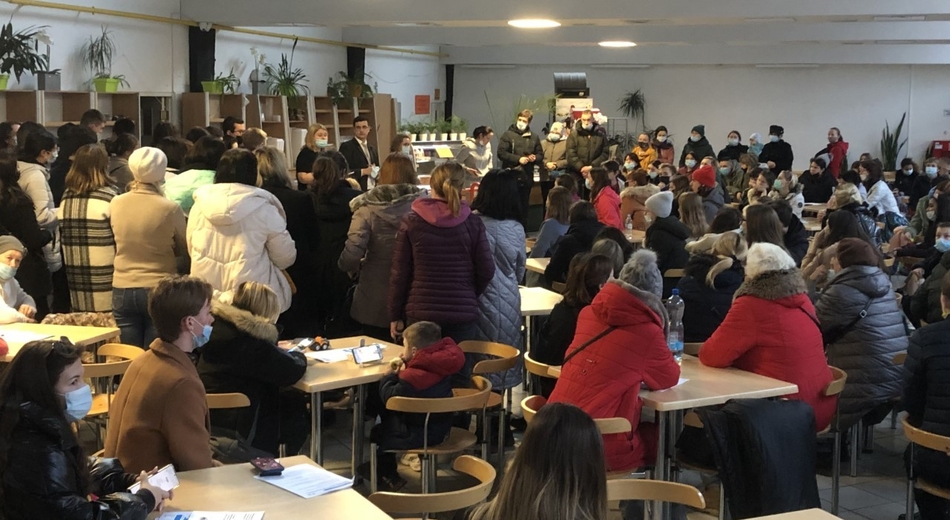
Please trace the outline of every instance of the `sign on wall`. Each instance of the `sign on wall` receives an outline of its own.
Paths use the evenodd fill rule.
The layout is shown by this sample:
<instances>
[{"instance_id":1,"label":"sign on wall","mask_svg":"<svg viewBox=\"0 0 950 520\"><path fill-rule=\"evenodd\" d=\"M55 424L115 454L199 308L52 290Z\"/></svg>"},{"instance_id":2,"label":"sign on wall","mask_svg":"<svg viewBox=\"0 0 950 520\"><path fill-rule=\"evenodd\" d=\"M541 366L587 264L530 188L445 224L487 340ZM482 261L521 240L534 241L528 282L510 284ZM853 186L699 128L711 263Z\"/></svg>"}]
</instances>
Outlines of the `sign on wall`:
<instances>
[{"instance_id":1,"label":"sign on wall","mask_svg":"<svg viewBox=\"0 0 950 520\"><path fill-rule=\"evenodd\" d=\"M431 97L428 95L415 95L415 115L429 115L431 112Z\"/></svg>"}]
</instances>

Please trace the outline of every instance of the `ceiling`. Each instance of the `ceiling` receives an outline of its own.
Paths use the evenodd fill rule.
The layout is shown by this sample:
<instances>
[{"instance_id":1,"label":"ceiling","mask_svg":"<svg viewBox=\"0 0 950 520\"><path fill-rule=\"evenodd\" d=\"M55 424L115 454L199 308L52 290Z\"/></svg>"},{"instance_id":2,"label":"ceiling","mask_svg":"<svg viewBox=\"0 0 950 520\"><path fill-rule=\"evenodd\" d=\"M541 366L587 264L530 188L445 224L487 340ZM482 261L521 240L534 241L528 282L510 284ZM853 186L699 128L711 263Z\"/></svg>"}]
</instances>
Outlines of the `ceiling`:
<instances>
[{"instance_id":1,"label":"ceiling","mask_svg":"<svg viewBox=\"0 0 950 520\"><path fill-rule=\"evenodd\" d=\"M263 10L259 0L181 0L183 18L242 26L320 26L342 28L344 41L374 45L396 46L437 45L443 50L443 62L478 66L539 64L644 65L667 64L751 64L762 65L859 64L950 64L950 0L662 0L546 0L271 0ZM563 25L554 29L525 30L508 27L507 20L519 18L552 18ZM596 43L605 40L629 40L638 43L634 49L605 49Z\"/></svg>"}]
</instances>

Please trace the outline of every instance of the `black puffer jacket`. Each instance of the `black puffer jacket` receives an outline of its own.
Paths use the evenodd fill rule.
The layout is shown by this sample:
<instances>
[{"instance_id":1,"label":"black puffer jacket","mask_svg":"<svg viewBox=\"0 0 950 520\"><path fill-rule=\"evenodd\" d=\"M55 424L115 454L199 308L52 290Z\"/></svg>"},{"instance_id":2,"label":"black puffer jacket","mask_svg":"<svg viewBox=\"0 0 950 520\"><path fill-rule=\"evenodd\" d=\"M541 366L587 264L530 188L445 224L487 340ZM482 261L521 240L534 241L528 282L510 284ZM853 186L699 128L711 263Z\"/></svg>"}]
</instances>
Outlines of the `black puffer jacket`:
<instances>
[{"instance_id":1,"label":"black puffer jacket","mask_svg":"<svg viewBox=\"0 0 950 520\"><path fill-rule=\"evenodd\" d=\"M940 302L941 284L944 276L950 269L950 253L945 253L918 290L913 296L911 302L911 313L914 321L924 320L928 323L936 323L942 319L942 310Z\"/></svg>"},{"instance_id":2,"label":"black puffer jacket","mask_svg":"<svg viewBox=\"0 0 950 520\"><path fill-rule=\"evenodd\" d=\"M3 494L2 501L3 517L7 520L67 519L74 520L144 520L155 505L154 498L149 491L141 490L135 494L124 492L138 477L125 473L116 459L89 459L88 489L83 489L81 476L75 460L84 455L68 423L35 403L27 402L20 405L20 419L13 432L8 453L8 465L2 477ZM89 501L86 494L93 494L99 497L97 501Z\"/></svg>"},{"instance_id":3,"label":"black puffer jacket","mask_svg":"<svg viewBox=\"0 0 950 520\"><path fill-rule=\"evenodd\" d=\"M881 228L880 230L874 217L865 205L856 203L852 203L838 209L842 211L848 211L854 214L858 219L860 225L872 239L876 246L880 247L882 244ZM822 226L826 225L825 221Z\"/></svg>"},{"instance_id":4,"label":"black puffer jacket","mask_svg":"<svg viewBox=\"0 0 950 520\"><path fill-rule=\"evenodd\" d=\"M896 353L906 350L907 340L900 308L896 300L889 278L876 266L855 265L840 271L823 291L816 305L816 313L820 322L829 364L845 371L848 377L844 391L839 397L839 413L843 429L856 423L868 411L900 394L900 367L893 365L891 360ZM847 328L866 309L866 316Z\"/></svg>"},{"instance_id":5,"label":"black puffer jacket","mask_svg":"<svg viewBox=\"0 0 950 520\"><path fill-rule=\"evenodd\" d=\"M496 152L504 169L522 169L526 174L530 173L530 178L533 178L533 169L535 165L543 166L544 154L539 136L531 132L530 126L526 128L524 132L518 130L515 125L511 125L502 135ZM522 166L519 161L523 157L527 157L534 154L537 159Z\"/></svg>"},{"instance_id":6,"label":"black puffer jacket","mask_svg":"<svg viewBox=\"0 0 950 520\"><path fill-rule=\"evenodd\" d=\"M928 432L944 436L950 436L950 387L946 383L950 378L950 320L943 320L937 323L918 329L910 338L907 358L904 367L903 395L902 406L908 413L909 422ZM939 485L947 485L950 462L950 458L946 454L916 447L917 467L921 475Z\"/></svg>"},{"instance_id":7,"label":"black puffer jacket","mask_svg":"<svg viewBox=\"0 0 950 520\"><path fill-rule=\"evenodd\" d=\"M567 141L567 159L569 168L576 173L580 174L582 168L586 166L600 166L608 159L608 147L605 139L599 130L599 126L595 122L591 130L587 130L578 122Z\"/></svg>"},{"instance_id":8,"label":"black puffer jacket","mask_svg":"<svg viewBox=\"0 0 950 520\"><path fill-rule=\"evenodd\" d=\"M605 225L596 220L585 220L571 224L566 234L558 239L552 249L552 258L544 273L545 281L548 287L555 282L565 282L570 263L575 255L589 251L592 247L594 238Z\"/></svg>"},{"instance_id":9,"label":"black puffer jacket","mask_svg":"<svg viewBox=\"0 0 950 520\"><path fill-rule=\"evenodd\" d=\"M316 286L322 297L319 302L317 315L319 320L325 317L337 317L341 312L347 291L352 283L349 276L338 267L338 260L344 248L352 218L352 213L349 206L350 201L361 193L357 190L353 189L346 181L342 181L333 193L327 196L313 197L319 238L314 251Z\"/></svg>"},{"instance_id":10,"label":"black puffer jacket","mask_svg":"<svg viewBox=\"0 0 950 520\"><path fill-rule=\"evenodd\" d=\"M688 227L675 217L670 216L665 218L658 218L646 229L646 247L657 253L657 264L661 274L670 269L683 269L688 261L689 256L685 248L685 241L691 235Z\"/></svg>"},{"instance_id":11,"label":"black puffer jacket","mask_svg":"<svg viewBox=\"0 0 950 520\"><path fill-rule=\"evenodd\" d=\"M678 287L680 295L685 304L683 319L685 342L705 342L719 326L731 307L734 295L744 280L744 270L740 262L735 260L732 267L719 273L714 280L714 287L710 287L706 282L708 271L721 260L719 257L707 254L700 254L691 256L685 268L686 276L679 281Z\"/></svg>"},{"instance_id":12,"label":"black puffer jacket","mask_svg":"<svg viewBox=\"0 0 950 520\"><path fill-rule=\"evenodd\" d=\"M764 146L761 154L757 157L761 163L773 162L776 166L772 170L773 173L779 173L782 171L791 169L793 164L794 156L791 145L782 140L766 143Z\"/></svg>"},{"instance_id":13,"label":"black puffer jacket","mask_svg":"<svg viewBox=\"0 0 950 520\"><path fill-rule=\"evenodd\" d=\"M687 154L692 154L698 165L704 157L715 157L716 155L713 148L705 136L702 136L698 141L694 142L688 139L682 150L679 166L684 167Z\"/></svg>"}]
</instances>

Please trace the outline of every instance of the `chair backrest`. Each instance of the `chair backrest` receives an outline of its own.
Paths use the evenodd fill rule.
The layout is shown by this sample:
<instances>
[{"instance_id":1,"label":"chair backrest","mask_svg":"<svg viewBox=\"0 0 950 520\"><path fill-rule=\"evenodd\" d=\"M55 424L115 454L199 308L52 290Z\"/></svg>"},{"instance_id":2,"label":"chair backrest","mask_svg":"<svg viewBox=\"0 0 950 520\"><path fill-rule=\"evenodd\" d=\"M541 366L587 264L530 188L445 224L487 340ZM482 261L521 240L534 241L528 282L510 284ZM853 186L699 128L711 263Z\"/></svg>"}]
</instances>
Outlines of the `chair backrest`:
<instances>
[{"instance_id":1,"label":"chair backrest","mask_svg":"<svg viewBox=\"0 0 950 520\"><path fill-rule=\"evenodd\" d=\"M387 400L385 408L395 411L411 413L442 413L468 411L485 407L487 403L491 389L491 383L480 376L472 376L472 388L453 389L454 396L447 398L424 398L394 397Z\"/></svg>"},{"instance_id":2,"label":"chair backrest","mask_svg":"<svg viewBox=\"0 0 950 520\"><path fill-rule=\"evenodd\" d=\"M249 398L245 395L241 393L220 393L216 394L207 394L206 398L209 409L224 409L249 407L251 404Z\"/></svg>"},{"instance_id":3,"label":"chair backrest","mask_svg":"<svg viewBox=\"0 0 950 520\"><path fill-rule=\"evenodd\" d=\"M663 278L683 278L685 275L685 269L667 269L663 274Z\"/></svg>"},{"instance_id":4,"label":"chair backrest","mask_svg":"<svg viewBox=\"0 0 950 520\"><path fill-rule=\"evenodd\" d=\"M907 351L896 353L892 359L892 364L900 366L904 365L907 357Z\"/></svg>"},{"instance_id":5,"label":"chair backrest","mask_svg":"<svg viewBox=\"0 0 950 520\"><path fill-rule=\"evenodd\" d=\"M616 417L612 418L594 419L599 431L603 435L624 433L628 433L632 431L632 427L630 422L628 419L620 417Z\"/></svg>"},{"instance_id":6,"label":"chair backrest","mask_svg":"<svg viewBox=\"0 0 950 520\"><path fill-rule=\"evenodd\" d=\"M476 505L487 498L493 486L497 474L491 464L483 460L468 455L464 455L457 458L453 465L455 471L468 475L478 480L478 484L472 487L450 492L422 494L415 494L380 492L371 494L367 499L387 514L438 513L463 509Z\"/></svg>"},{"instance_id":7,"label":"chair backrest","mask_svg":"<svg viewBox=\"0 0 950 520\"><path fill-rule=\"evenodd\" d=\"M829 366L833 376L833 380L827 385L823 391L823 395L830 396L839 395L844 389L847 378L847 373L841 369L831 366Z\"/></svg>"},{"instance_id":8,"label":"chair backrest","mask_svg":"<svg viewBox=\"0 0 950 520\"><path fill-rule=\"evenodd\" d=\"M539 395L529 396L522 400L521 405L523 413L523 417L527 423L530 423L540 408L546 404L546 398Z\"/></svg>"},{"instance_id":9,"label":"chair backrest","mask_svg":"<svg viewBox=\"0 0 950 520\"><path fill-rule=\"evenodd\" d=\"M125 374L131 364L130 360L126 359L121 361L84 364L84 378L89 379L94 379L112 377Z\"/></svg>"},{"instance_id":10,"label":"chair backrest","mask_svg":"<svg viewBox=\"0 0 950 520\"><path fill-rule=\"evenodd\" d=\"M555 375L555 369L561 368L555 366L542 363L535 360L527 353L524 354L524 361L525 367L528 373L542 377L549 378L555 378L560 375L558 369Z\"/></svg>"},{"instance_id":11,"label":"chair backrest","mask_svg":"<svg viewBox=\"0 0 950 520\"><path fill-rule=\"evenodd\" d=\"M552 282L551 289L552 291L557 293L560 294L564 294L566 291L566 284L561 282Z\"/></svg>"},{"instance_id":12,"label":"chair backrest","mask_svg":"<svg viewBox=\"0 0 950 520\"><path fill-rule=\"evenodd\" d=\"M495 359L488 359L477 362L473 368L472 373L478 375L501 372L513 368L517 363L520 354L519 350L511 346L499 343L468 340L470 341L464 341L459 344L460 349L467 354L477 354L491 356Z\"/></svg>"},{"instance_id":13,"label":"chair backrest","mask_svg":"<svg viewBox=\"0 0 950 520\"><path fill-rule=\"evenodd\" d=\"M903 430L906 438L914 444L937 451L950 455L950 437L942 436L925 431L911 425L908 421L906 414L902 419Z\"/></svg>"},{"instance_id":14,"label":"chair backrest","mask_svg":"<svg viewBox=\"0 0 950 520\"><path fill-rule=\"evenodd\" d=\"M690 355L694 356L698 356L699 352L703 345L703 342L688 342L684 344L684 353Z\"/></svg>"},{"instance_id":15,"label":"chair backrest","mask_svg":"<svg viewBox=\"0 0 950 520\"><path fill-rule=\"evenodd\" d=\"M145 353L145 350L139 347L135 346L116 343L108 343L98 348L97 352L99 356L110 356L122 358L128 360L133 360Z\"/></svg>"},{"instance_id":16,"label":"chair backrest","mask_svg":"<svg viewBox=\"0 0 950 520\"><path fill-rule=\"evenodd\" d=\"M685 505L697 509L704 509L706 505L705 500L701 492L695 487L683 484L653 480L631 479L621 479L619 480L608 480L607 485L607 495L608 501L628 500L654 500Z\"/></svg>"}]
</instances>

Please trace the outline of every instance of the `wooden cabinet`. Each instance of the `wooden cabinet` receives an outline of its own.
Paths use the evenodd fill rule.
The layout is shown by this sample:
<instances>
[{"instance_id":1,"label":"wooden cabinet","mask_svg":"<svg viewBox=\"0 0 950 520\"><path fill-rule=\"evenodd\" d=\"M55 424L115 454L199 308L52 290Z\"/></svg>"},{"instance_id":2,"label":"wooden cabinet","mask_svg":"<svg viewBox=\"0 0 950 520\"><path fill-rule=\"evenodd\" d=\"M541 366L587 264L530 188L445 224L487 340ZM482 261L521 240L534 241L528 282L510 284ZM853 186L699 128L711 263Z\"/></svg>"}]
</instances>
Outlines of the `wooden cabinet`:
<instances>
[{"instance_id":1,"label":"wooden cabinet","mask_svg":"<svg viewBox=\"0 0 950 520\"><path fill-rule=\"evenodd\" d=\"M213 125L220 126L225 117L231 116L247 121L246 115L247 95L241 94L224 94L194 93L190 92L181 94L182 132L186 134L189 129L197 126L203 128Z\"/></svg>"}]
</instances>

